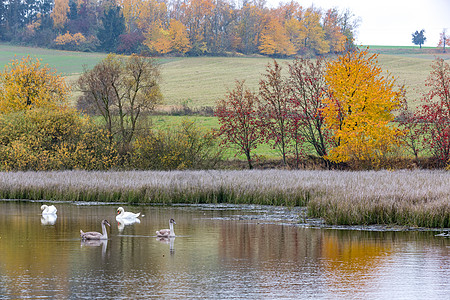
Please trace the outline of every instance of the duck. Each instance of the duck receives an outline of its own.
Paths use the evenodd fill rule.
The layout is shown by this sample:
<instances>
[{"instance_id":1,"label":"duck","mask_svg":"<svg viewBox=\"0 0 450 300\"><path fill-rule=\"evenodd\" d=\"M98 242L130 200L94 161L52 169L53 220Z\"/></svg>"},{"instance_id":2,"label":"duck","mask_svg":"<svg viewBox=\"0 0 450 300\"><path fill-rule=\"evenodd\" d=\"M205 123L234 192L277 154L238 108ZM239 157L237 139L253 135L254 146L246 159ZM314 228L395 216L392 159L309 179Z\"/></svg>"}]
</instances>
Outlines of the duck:
<instances>
[{"instance_id":1,"label":"duck","mask_svg":"<svg viewBox=\"0 0 450 300\"><path fill-rule=\"evenodd\" d=\"M80 235L83 241L84 240L106 240L108 239L107 232L105 225L111 226L110 225L110 223L106 220L102 220L101 224L102 226L102 233L96 232L82 232L84 231L80 230Z\"/></svg>"},{"instance_id":2,"label":"duck","mask_svg":"<svg viewBox=\"0 0 450 300\"><path fill-rule=\"evenodd\" d=\"M177 223L171 218L169 222L169 228L171 229L162 229L156 232L157 237L175 237L175 235L173 225Z\"/></svg>"},{"instance_id":3,"label":"duck","mask_svg":"<svg viewBox=\"0 0 450 300\"><path fill-rule=\"evenodd\" d=\"M121 219L134 219L139 217L140 215L140 211L139 213L125 212L123 208L121 207L120 206L117 210L116 220Z\"/></svg>"},{"instance_id":4,"label":"duck","mask_svg":"<svg viewBox=\"0 0 450 300\"><path fill-rule=\"evenodd\" d=\"M57 212L57 210L55 206L53 205L48 206L44 204L44 205L41 206L42 215L51 214L56 214Z\"/></svg>"}]
</instances>

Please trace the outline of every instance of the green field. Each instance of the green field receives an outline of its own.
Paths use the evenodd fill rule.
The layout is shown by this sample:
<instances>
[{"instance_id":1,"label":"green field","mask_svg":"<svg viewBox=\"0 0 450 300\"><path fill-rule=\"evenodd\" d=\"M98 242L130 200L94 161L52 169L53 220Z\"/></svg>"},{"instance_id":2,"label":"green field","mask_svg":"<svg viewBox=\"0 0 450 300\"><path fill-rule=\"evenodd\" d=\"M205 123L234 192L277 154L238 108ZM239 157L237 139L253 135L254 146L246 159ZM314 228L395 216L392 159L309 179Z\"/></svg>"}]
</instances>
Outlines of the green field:
<instances>
[{"instance_id":1,"label":"green field","mask_svg":"<svg viewBox=\"0 0 450 300\"><path fill-rule=\"evenodd\" d=\"M228 89L233 89L235 80L245 80L249 88L256 91L258 87L258 83L268 63L272 61L270 57L195 57L158 59L162 67L162 82L161 86L164 97L164 105L169 106L187 105L191 107L214 106L215 102L225 94ZM450 53L443 54L432 48L402 47L391 47L371 46L370 50L380 53L379 62L383 69L396 77L399 84L406 84L408 100L412 107L416 106L421 93L425 90L425 81L430 72L433 59L437 56L450 60ZM74 82L82 71L84 66L91 68L107 55L103 53L85 53L13 46L0 43L0 65L4 66L15 57L19 58L28 55L37 57L47 64L66 76L70 83ZM277 60L283 65L291 60Z\"/></svg>"}]
</instances>

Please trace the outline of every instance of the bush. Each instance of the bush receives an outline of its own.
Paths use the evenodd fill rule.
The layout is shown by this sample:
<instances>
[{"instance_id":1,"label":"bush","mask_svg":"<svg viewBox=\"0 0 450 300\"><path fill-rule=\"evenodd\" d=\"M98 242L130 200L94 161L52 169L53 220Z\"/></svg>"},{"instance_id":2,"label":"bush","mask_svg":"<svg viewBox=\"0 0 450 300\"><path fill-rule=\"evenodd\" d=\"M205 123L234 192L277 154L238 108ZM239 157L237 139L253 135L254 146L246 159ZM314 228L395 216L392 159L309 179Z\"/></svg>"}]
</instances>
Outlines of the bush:
<instances>
[{"instance_id":1,"label":"bush","mask_svg":"<svg viewBox=\"0 0 450 300\"><path fill-rule=\"evenodd\" d=\"M211 168L215 166L220 159L221 153L216 144L216 139L211 131L203 132L193 121L183 121L180 125L176 125L170 128L150 132L145 135L138 136L133 146L134 150L132 160L133 167L137 169L154 169L158 170L193 169Z\"/></svg>"},{"instance_id":2,"label":"bush","mask_svg":"<svg viewBox=\"0 0 450 300\"><path fill-rule=\"evenodd\" d=\"M89 170L108 169L117 165L117 152L113 149L114 145L110 145L106 135L101 129L97 128L90 119L79 115L75 110L64 108L59 110L35 109L8 114L0 115L0 170L6 171L15 170L51 170L74 169L85 169Z\"/></svg>"}]
</instances>

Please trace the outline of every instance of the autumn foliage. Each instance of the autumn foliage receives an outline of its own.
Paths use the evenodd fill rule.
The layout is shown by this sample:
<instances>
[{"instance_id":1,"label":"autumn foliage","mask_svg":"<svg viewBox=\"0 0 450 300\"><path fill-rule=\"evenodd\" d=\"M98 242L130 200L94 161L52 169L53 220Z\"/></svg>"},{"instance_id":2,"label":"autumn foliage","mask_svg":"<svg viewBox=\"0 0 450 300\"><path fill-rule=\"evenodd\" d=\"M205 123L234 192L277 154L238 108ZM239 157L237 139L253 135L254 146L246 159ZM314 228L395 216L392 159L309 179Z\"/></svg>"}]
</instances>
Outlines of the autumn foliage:
<instances>
[{"instance_id":1,"label":"autumn foliage","mask_svg":"<svg viewBox=\"0 0 450 300\"><path fill-rule=\"evenodd\" d=\"M238 4L230 0L194 0L182 1L136 0L102 1L84 0L55 0L52 6L47 1L21 2L19 6L14 2L0 3L0 41L11 41L68 50L111 52L115 53L163 55L217 55L241 53L246 54L262 54L277 57L292 56L302 54L312 55L341 52L347 46L346 41L352 41L357 24L351 21L352 16L336 9L322 10L314 7L306 8L293 1L270 8L262 1L246 1ZM87 40L81 41L81 36Z\"/></svg>"},{"instance_id":2,"label":"autumn foliage","mask_svg":"<svg viewBox=\"0 0 450 300\"><path fill-rule=\"evenodd\" d=\"M223 144L230 144L238 148L238 154L245 154L249 168L253 169L252 160L252 151L262 142L263 138L261 130L261 122L257 112L259 101L257 95L246 88L243 81L237 81L234 90L227 92L225 98L218 101L216 105L215 115L218 117L218 120L221 125L218 134L224 137Z\"/></svg>"},{"instance_id":3,"label":"autumn foliage","mask_svg":"<svg viewBox=\"0 0 450 300\"><path fill-rule=\"evenodd\" d=\"M368 49L358 50L359 51L348 52L327 64L325 79L329 88L329 97L324 100L323 116L328 127L333 133L335 145L329 152L328 159L335 162L347 162L351 161L366 162L376 166L398 143L398 138L401 133L392 122L394 118L393 112L400 107L402 94L401 90L395 87L395 80L387 74L383 73L377 62L377 54L369 54Z\"/></svg>"},{"instance_id":4,"label":"autumn foliage","mask_svg":"<svg viewBox=\"0 0 450 300\"><path fill-rule=\"evenodd\" d=\"M430 90L424 94L423 102L416 114L416 118L421 124L419 133L424 136L423 142L430 151L432 156L437 160L439 166L443 166L450 165L450 65L441 58L437 58L432 65L432 70L426 82L426 85Z\"/></svg>"},{"instance_id":5,"label":"autumn foliage","mask_svg":"<svg viewBox=\"0 0 450 300\"><path fill-rule=\"evenodd\" d=\"M29 56L21 59L15 59L10 62L0 74L0 113L7 113L19 111L34 107L56 108L67 101L67 97L69 92L69 88L62 77L53 70L47 66L43 66L38 58L34 59Z\"/></svg>"},{"instance_id":6,"label":"autumn foliage","mask_svg":"<svg viewBox=\"0 0 450 300\"><path fill-rule=\"evenodd\" d=\"M288 72L283 71L282 66L276 61L268 65L259 85L259 93L254 93L247 90L242 82L237 81L235 90L227 93L226 98L219 101L216 107L216 114L219 118L220 128L219 134L224 139L224 143L238 145L238 153L245 154L249 163L249 168L252 168L250 152L259 145L266 143L278 151L282 159L284 166L298 167L308 151L311 151L323 159L326 155L329 141L329 133L325 127L321 113L323 105L322 101L326 91L325 82L323 78L323 60L319 59L314 62L306 59L297 59L288 64Z\"/></svg>"}]
</instances>

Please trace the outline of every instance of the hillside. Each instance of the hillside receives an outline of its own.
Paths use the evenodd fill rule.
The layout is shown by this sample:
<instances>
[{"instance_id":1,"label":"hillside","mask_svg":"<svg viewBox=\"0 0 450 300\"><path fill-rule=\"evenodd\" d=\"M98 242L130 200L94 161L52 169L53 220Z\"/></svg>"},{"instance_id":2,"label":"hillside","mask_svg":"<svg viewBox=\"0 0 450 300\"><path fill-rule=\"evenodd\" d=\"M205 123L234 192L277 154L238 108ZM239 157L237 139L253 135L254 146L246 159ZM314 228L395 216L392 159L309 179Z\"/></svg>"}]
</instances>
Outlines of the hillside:
<instances>
[{"instance_id":1,"label":"hillside","mask_svg":"<svg viewBox=\"0 0 450 300\"><path fill-rule=\"evenodd\" d=\"M165 96L165 106L174 106L186 104L191 107L213 106L216 100L224 95L229 88L233 88L235 80L245 80L247 85L253 90L257 90L260 78L271 58L260 57L184 57L160 59L162 69L162 91ZM370 50L380 53L379 62L384 70L388 71L397 78L399 84L405 84L408 91L408 100L413 108L420 97L420 93L425 89L425 81L431 69L430 65L433 59L438 56L450 59L450 54L439 53L434 49L428 49L388 47L381 47L373 46ZM4 66L15 56L19 58L28 55L39 57L47 64L65 75L70 82L76 81L84 66L91 68L107 54L101 53L88 53L42 49L38 48L20 47L0 44L0 65ZM282 64L290 60L278 60Z\"/></svg>"}]
</instances>

